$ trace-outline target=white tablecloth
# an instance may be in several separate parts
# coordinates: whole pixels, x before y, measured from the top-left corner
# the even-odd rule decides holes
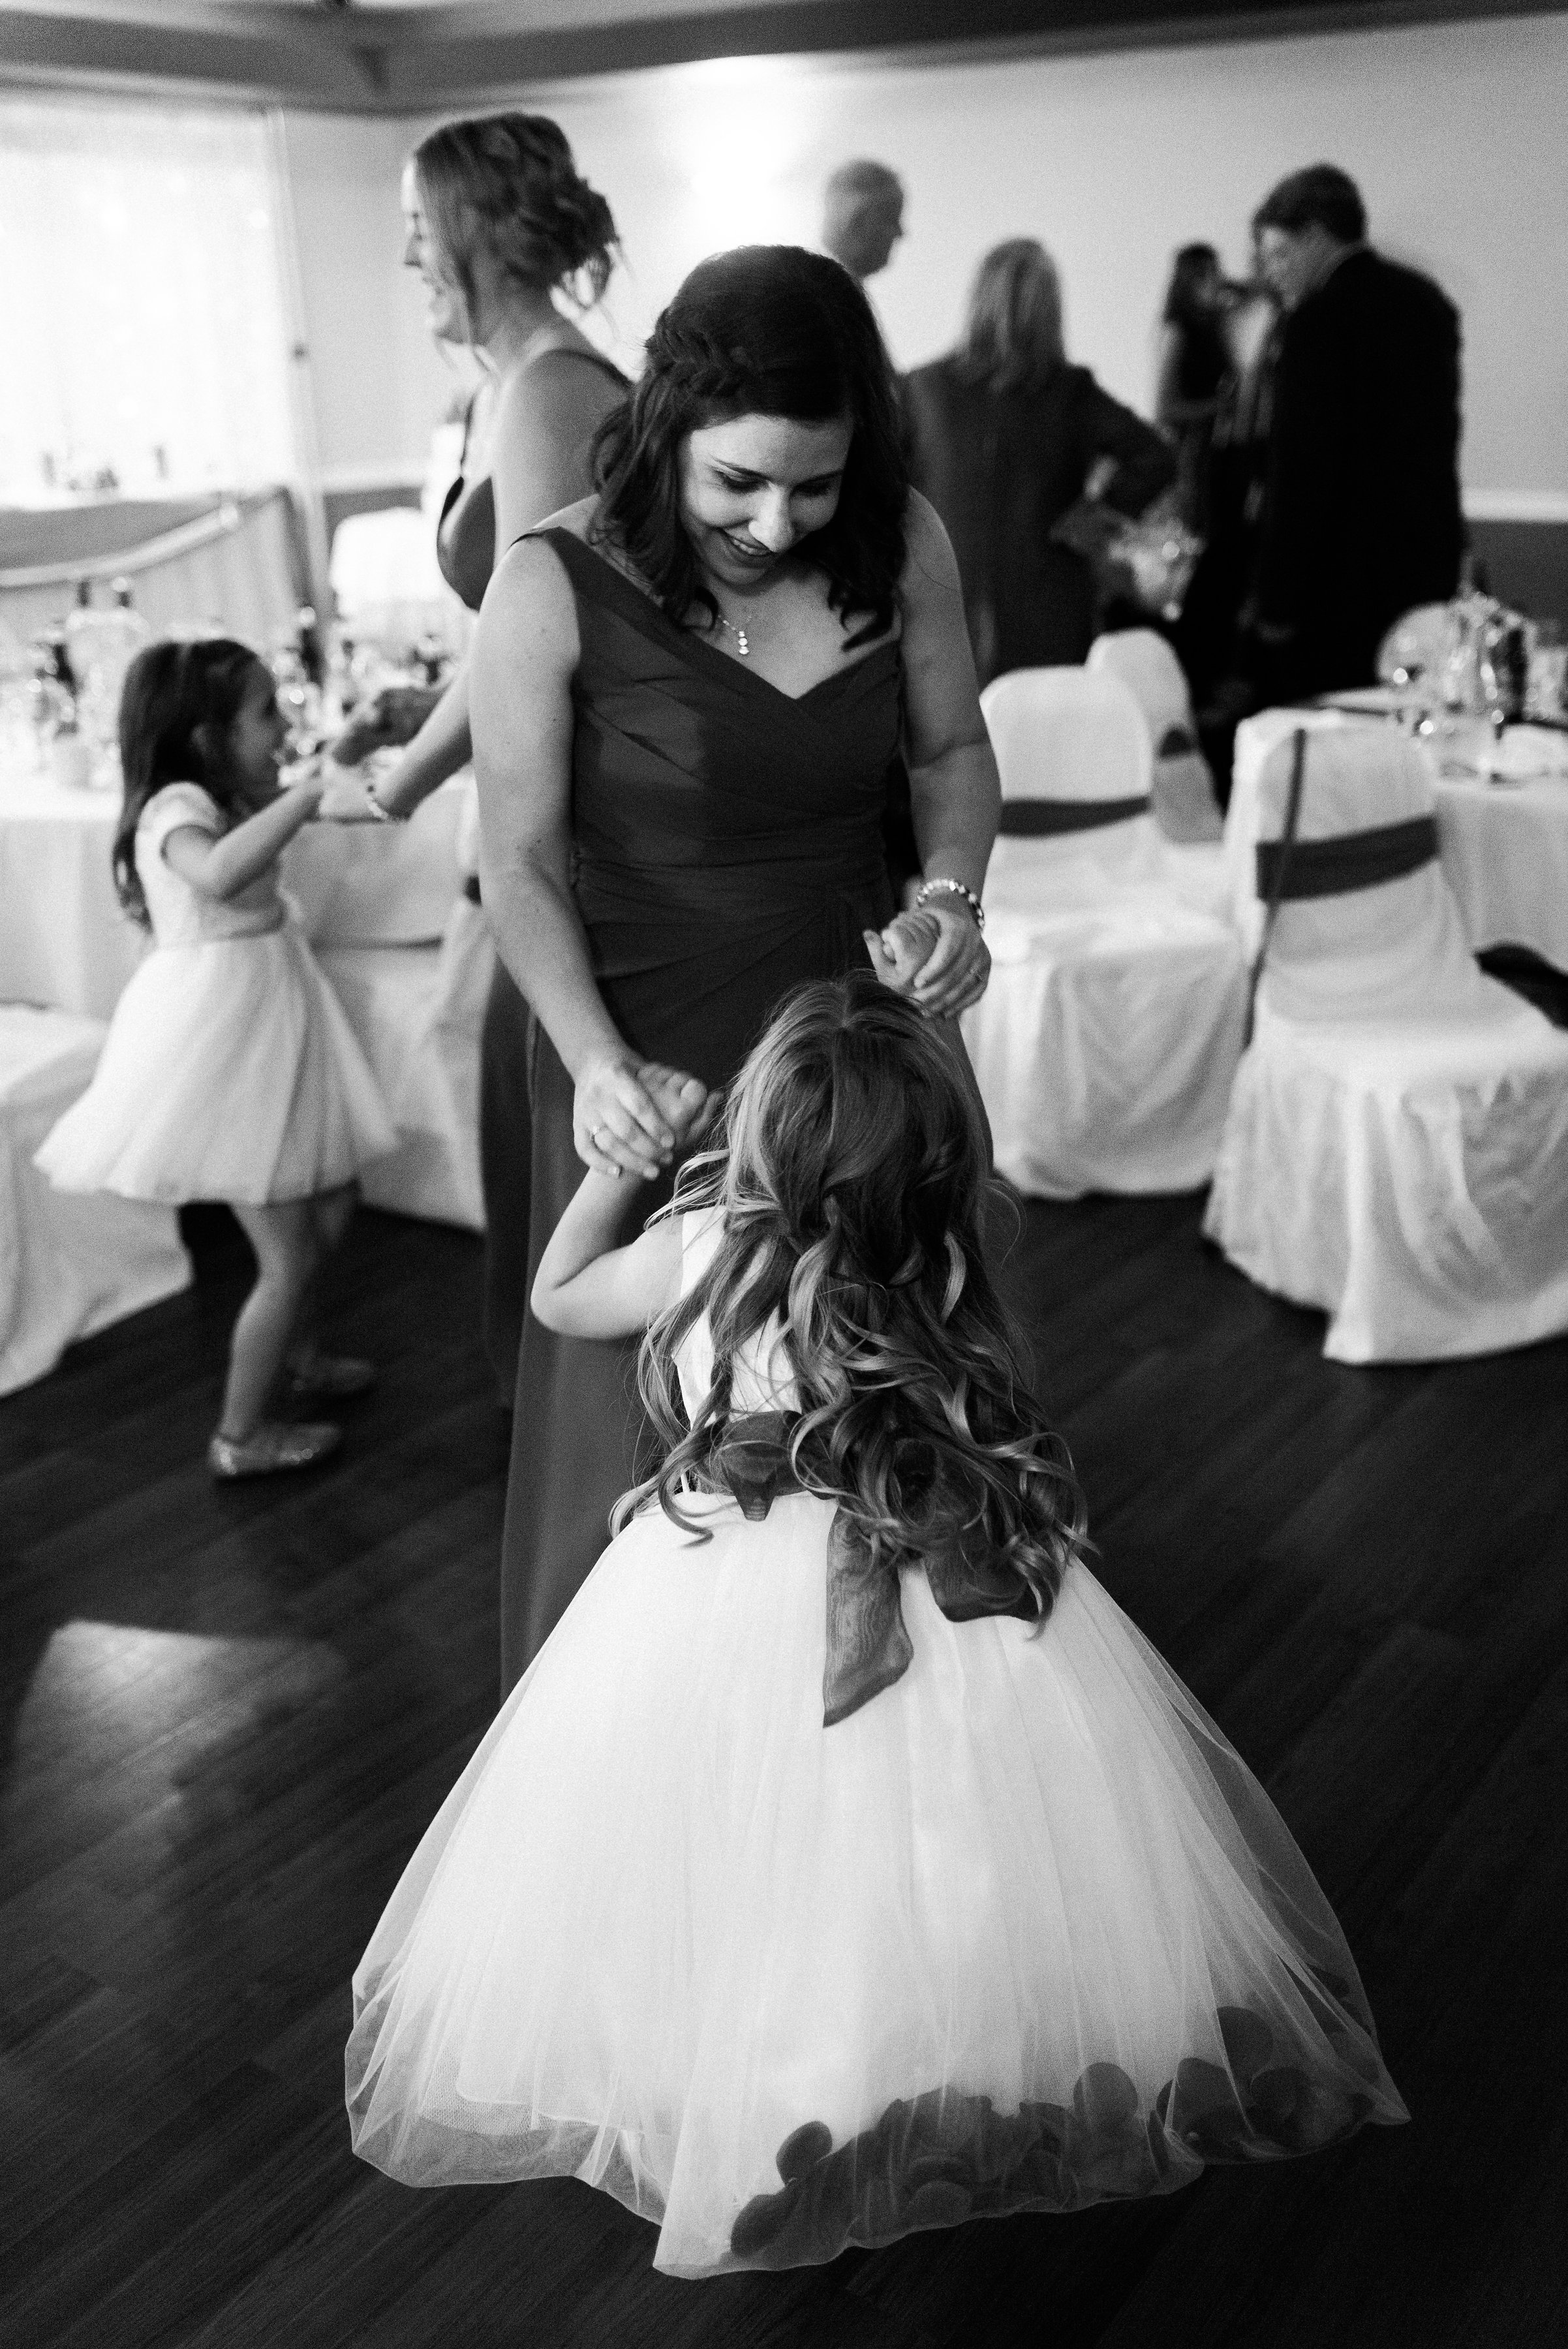
[[[115,896],[109,859],[119,808],[119,792],[72,791],[36,771],[0,772],[0,1001],[34,1003],[107,1019],[145,947],[145,935],[121,912]],[[411,944],[439,941],[461,883],[459,835],[472,782],[456,779],[428,799],[409,825],[309,825],[285,852],[284,879],[313,941],[322,945]]]
[[[1443,778],[1437,783],[1437,808],[1441,862],[1458,900],[1470,942],[1477,950],[1505,945],[1526,947],[1558,968],[1568,972],[1568,775],[1511,783]]]

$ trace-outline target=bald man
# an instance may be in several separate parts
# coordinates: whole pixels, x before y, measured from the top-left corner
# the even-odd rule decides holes
[[[839,165],[826,184],[822,246],[861,284],[886,267],[903,230],[904,188],[899,177],[888,167],[872,160],[857,160]]]

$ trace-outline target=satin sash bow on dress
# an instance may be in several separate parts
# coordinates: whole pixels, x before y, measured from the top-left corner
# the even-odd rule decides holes
[[[825,1729],[843,1721],[903,1676],[915,1652],[901,1614],[898,1569],[873,1557],[867,1536],[842,1504],[836,1509],[828,1537],[826,1568],[826,1640],[823,1688]],[[728,1492],[749,1520],[763,1519],[779,1495],[813,1489],[803,1483],[789,1450],[797,1415],[778,1411],[737,1417],[717,1433],[706,1466],[695,1472],[702,1488]],[[1040,1613],[1033,1589],[1017,1571],[966,1557],[954,1542],[921,1560],[932,1596],[942,1615],[955,1623],[1003,1615],[1034,1622]]]

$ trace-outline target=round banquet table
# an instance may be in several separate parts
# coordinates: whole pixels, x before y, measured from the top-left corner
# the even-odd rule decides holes
[[[42,769],[13,766],[0,771],[0,1002],[31,1003],[107,1019],[146,947],[146,935],[123,913],[115,896],[109,859],[119,803],[119,792],[70,789]],[[407,826],[311,824],[284,854],[283,878],[308,936],[318,945],[415,945],[440,939],[460,885],[459,833],[471,785],[457,777],[425,802]]]

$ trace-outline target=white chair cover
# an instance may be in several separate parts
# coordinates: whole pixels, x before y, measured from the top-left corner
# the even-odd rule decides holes
[[[57,1193],[32,1162],[47,1132],[90,1082],[106,1031],[105,1023],[87,1017],[18,1004],[0,1005],[0,1396],[47,1374],[69,1344],[189,1286],[192,1274],[173,1209],[102,1195],[71,1195]]]
[[[494,947],[482,910],[463,895],[453,897],[441,946],[320,948],[318,956],[390,1107],[400,1140],[396,1151],[368,1164],[360,1180],[363,1195],[373,1206],[482,1230],[484,1219],[479,1150],[480,1054],[484,1009],[494,968]]]
[[[1149,732],[1153,754],[1152,792],[1156,820],[1168,841],[1181,843],[1219,843],[1222,827],[1212,772],[1198,743],[1196,724],[1185,672],[1168,641],[1152,629],[1136,629],[1103,635],[1091,646],[1086,665],[1091,672],[1113,675],[1126,684],[1138,703]]]
[[[1378,885],[1282,903],[1259,992],[1255,1037],[1236,1074],[1205,1230],[1259,1284],[1330,1313],[1324,1352],[1340,1361],[1424,1360],[1490,1352],[1568,1329],[1568,1036],[1474,965],[1449,885],[1436,858]],[[1304,843],[1433,817],[1434,789],[1420,752],[1395,730],[1310,724],[1298,837]],[[1242,728],[1227,836],[1229,869],[1237,875],[1283,828],[1297,713],[1271,711]],[[1260,931],[1255,885],[1251,933]]]
[[[994,970],[986,996],[963,1019],[963,1031],[992,1127],[998,1169],[1029,1195],[1064,1197],[1099,1189],[1131,1193],[1198,1186],[1210,1173],[1241,1039],[1242,985],[1240,947],[1231,926],[1184,903],[1168,878],[1168,852],[1146,807],[1116,822],[1039,837],[1002,836],[995,846],[984,893]],[[1150,781],[1148,732],[1127,688],[1110,676],[1067,668],[1014,672],[989,685],[981,702],[997,755],[1004,801],[1146,802]]]

